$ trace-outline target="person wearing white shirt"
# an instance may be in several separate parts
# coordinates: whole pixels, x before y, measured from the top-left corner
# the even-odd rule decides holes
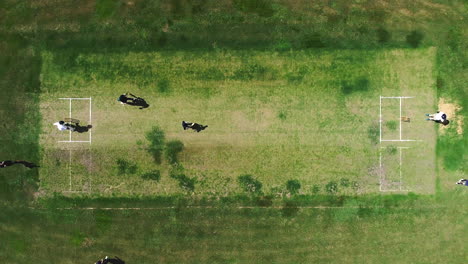
[[[428,121],[433,121],[437,123],[442,123],[440,124],[447,125],[449,123],[449,119],[448,121],[447,116],[444,112],[438,111],[434,114],[426,114],[429,118],[425,119]]]
[[[58,130],[62,131],[67,130],[69,130],[74,131],[74,127],[72,125],[68,124],[67,125],[64,121],[60,121],[53,124],[53,125],[57,126]]]

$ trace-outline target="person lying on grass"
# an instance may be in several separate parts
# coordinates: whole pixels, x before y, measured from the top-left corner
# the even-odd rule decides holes
[[[39,166],[33,163],[25,161],[18,160],[14,161],[9,160],[5,160],[0,162],[0,168],[3,168],[11,166],[15,164],[21,164],[28,168],[32,168],[39,167]]]
[[[139,97],[127,92],[127,93],[120,95],[118,99],[116,100],[118,101],[122,104],[125,104],[135,106],[139,106],[139,109],[143,109],[149,107],[149,104],[143,98]]]
[[[199,132],[207,128],[208,127],[206,124],[206,126],[196,123],[194,123],[182,121],[182,126],[184,130],[186,130],[190,128]]]
[[[444,125],[448,125],[449,123],[449,119],[448,121],[447,116],[444,112],[438,111],[434,114],[426,114],[429,118],[425,119],[428,121],[433,121],[437,123],[440,123]]]

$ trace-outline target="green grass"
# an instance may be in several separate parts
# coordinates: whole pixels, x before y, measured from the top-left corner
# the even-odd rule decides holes
[[[464,116],[463,130],[466,134],[468,105],[466,90],[466,3],[463,1],[308,1],[308,0],[249,1],[0,1],[0,113],[2,114],[0,159],[28,159],[40,163],[41,190],[51,194],[68,190],[68,162],[71,157],[73,190],[91,191],[94,199],[78,196],[67,198],[54,195],[29,206],[46,206],[41,210],[20,209],[13,201],[32,197],[39,172],[18,167],[0,169],[0,259],[6,263],[70,263],[70,257],[92,263],[105,254],[118,254],[129,263],[467,263],[464,247],[467,189],[453,183],[466,174],[466,138],[455,130]],[[368,171],[369,177],[349,176],[347,168],[358,168],[346,163],[335,166],[347,169],[324,171],[325,165],[355,152],[341,141],[366,142],[365,148],[376,150],[356,159],[378,160],[379,139],[378,107],[363,100],[365,94],[392,96],[396,93],[418,96],[416,100],[404,101],[405,113],[412,118],[411,124],[402,123],[405,137],[425,139],[402,152],[405,162],[402,167],[416,193],[433,193],[435,184],[436,195],[369,195],[360,194],[376,180],[375,169]],[[306,98],[293,101],[304,94],[284,98],[293,100],[266,115],[254,106],[266,106],[277,88],[286,94],[317,85],[318,96],[333,97],[323,93],[330,88],[340,100],[332,101],[342,109],[352,109],[350,103],[367,115],[363,128],[353,129],[347,122],[341,132],[348,131],[345,137],[324,142],[342,147],[321,148],[315,144],[312,152],[299,152],[285,143],[312,141],[302,134],[288,131],[288,137],[278,137],[282,147],[261,149],[257,145],[268,145],[276,135],[246,138],[245,135],[229,136],[266,120],[282,128],[297,122],[307,108]],[[154,164],[146,149],[144,134],[151,129],[132,120],[136,116],[147,124],[154,122],[164,127],[168,140],[193,141],[193,134],[179,134],[180,124],[171,127],[167,121],[174,116],[202,112],[192,118],[201,119],[209,114],[224,121],[226,116],[220,114],[227,110],[255,108],[252,113],[236,112],[231,116],[240,120],[230,131],[217,131],[219,138],[204,134],[214,132],[211,119],[207,130],[198,139],[206,139],[197,145],[186,144],[179,158],[185,166],[186,180],[193,180],[197,199],[185,195],[177,180],[169,177],[172,168],[164,160],[161,166]],[[67,95],[99,93],[93,97],[97,114],[101,109],[113,109],[111,112],[102,112],[95,127],[100,142],[89,147],[55,145],[59,134],[51,129],[50,119],[62,118],[68,108],[51,99],[62,96],[64,83]],[[444,134],[414,117],[436,107],[438,97],[462,107]],[[116,96],[130,88],[150,97],[151,108],[130,112],[127,108],[114,109]],[[260,180],[264,190],[279,195],[245,196],[235,180],[238,175],[250,173]],[[226,177],[226,165],[232,164],[231,151],[270,162],[259,163],[258,168],[247,167]],[[176,207],[158,211],[53,210],[58,207]],[[117,175],[116,160],[120,158],[139,165],[135,175]],[[332,178],[310,179],[300,160],[311,156],[319,175],[334,175]],[[300,192],[314,195],[297,195],[283,201],[287,180],[297,179],[301,185]],[[331,135],[334,123],[307,123],[311,133]],[[383,157],[398,164],[399,152],[395,144],[384,144]],[[295,166],[281,171],[279,176],[264,170],[271,165],[275,172],[284,159]],[[182,97],[196,101],[195,108],[183,110],[176,102]],[[226,110],[220,98],[238,88],[241,100],[226,100]],[[208,141],[230,146],[241,141],[240,148],[202,148]],[[218,170],[210,170],[210,176],[199,172],[206,166],[213,169],[222,160],[230,160]],[[327,195],[326,185],[332,181],[340,190],[337,195]],[[86,106],[74,104],[75,113],[85,120]],[[156,53],[164,55],[156,66],[145,67]],[[337,209],[301,209],[300,206],[345,206]],[[395,122],[390,101],[384,121]],[[123,149],[115,148],[115,135],[124,141]],[[385,136],[400,136],[384,125]],[[149,196],[137,196],[136,191],[154,190]],[[282,57],[286,63],[281,66],[268,65]],[[358,193],[357,199],[342,196],[343,193]],[[206,205],[204,209],[188,209],[184,206]],[[318,99],[313,101],[319,107],[329,106]],[[335,112],[324,113],[326,119],[335,117]],[[251,205],[251,209],[238,209],[237,205]],[[258,148],[246,153],[244,145]],[[359,80],[369,80],[368,85],[359,85]],[[434,88],[438,95],[424,94]],[[199,109],[214,108],[213,114]],[[283,160],[273,160],[278,152]],[[349,130],[360,137],[350,137]],[[326,160],[312,154],[321,153]],[[388,171],[390,177],[399,171]]]
[[[339,189],[340,193],[378,191],[378,175],[373,174],[373,168],[378,165],[379,150],[375,141],[375,131],[369,140],[368,128],[376,125],[374,117],[378,112],[379,96],[409,95],[420,94],[416,98],[405,101],[405,110],[416,118],[424,114],[423,106],[434,102],[433,77],[432,73],[434,48],[414,50],[362,51],[303,51],[288,53],[230,51],[220,52],[168,52],[90,55],[80,54],[72,62],[60,59],[63,53],[43,53],[42,88],[45,94],[41,98],[44,132],[41,143],[45,147],[43,186],[49,192],[69,189],[68,175],[56,173],[54,178],[50,176],[52,171],[66,170],[67,162],[61,162],[61,169],[47,157],[65,146],[55,143],[65,136],[55,131],[51,124],[56,119],[68,114],[68,104],[56,99],[66,93],[78,97],[93,97],[93,141],[90,150],[93,160],[93,170],[82,175],[73,173],[75,179],[91,177],[91,185],[102,186],[99,192],[111,188],[116,180],[115,171],[106,160],[123,158],[120,153],[133,153],[128,159],[144,170],[161,170],[161,183],[156,188],[137,177],[118,178],[121,187],[105,193],[141,193],[180,192],[179,185],[168,177],[171,163],[179,162],[186,168],[185,176],[198,179],[194,190],[199,194],[213,194],[226,195],[242,191],[234,179],[240,174],[253,174],[264,184],[263,192],[270,193],[270,190],[292,178],[297,178],[306,194],[311,192],[306,186],[338,181],[345,176],[351,181],[358,182],[359,189]],[[431,130],[421,134],[428,124],[420,118],[404,126],[405,137],[433,142],[435,135]],[[126,90],[146,98],[151,107],[141,110],[119,104],[114,100]],[[399,116],[399,100],[385,99],[383,120],[394,125]],[[181,130],[181,120],[209,124],[208,129],[200,133]],[[423,161],[412,160],[410,155],[407,162],[424,163],[434,158],[434,145],[417,145],[427,158]],[[74,117],[87,120],[87,104],[75,101],[72,107]],[[136,141],[145,142],[143,136],[164,133],[169,145],[165,147],[164,139],[151,140],[137,146]],[[388,130],[388,125],[383,128],[384,139],[393,139],[399,136],[395,126]],[[420,165],[415,167],[429,178],[435,178],[433,168]],[[423,185],[414,186],[418,192],[432,192],[433,184],[429,181]],[[185,147],[175,156],[170,143],[179,140]],[[160,78],[172,84],[171,93],[161,92]],[[301,80],[289,81],[289,73],[299,71],[303,76]],[[219,73],[217,78],[206,78],[206,72],[212,72],[215,67]],[[287,109],[287,116],[277,117],[277,112]],[[415,175],[407,182],[417,182],[419,177]],[[156,124],[161,129],[156,133],[153,128]],[[149,156],[144,149],[154,150]],[[351,85],[344,90],[343,82]],[[92,177],[97,171],[100,177]]]
[[[125,211],[47,210],[8,209],[0,214],[2,224],[0,232],[5,240],[0,251],[6,263],[19,263],[32,261],[36,263],[65,262],[71,258],[78,259],[91,263],[104,255],[117,255],[129,263],[152,263],[157,262],[174,263],[266,263],[270,262],[295,263],[327,262],[332,263],[355,262],[362,263],[383,263],[406,262],[415,263],[466,262],[466,255],[460,248],[464,241],[464,224],[458,221],[460,216],[466,213],[466,208],[406,208],[376,208],[360,207],[350,203],[347,207],[339,209],[301,209],[293,210],[216,208]],[[336,254],[337,250],[348,254]],[[53,252],[46,248],[56,248]]]

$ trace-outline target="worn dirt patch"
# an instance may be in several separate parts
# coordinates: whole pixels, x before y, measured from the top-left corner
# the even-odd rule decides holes
[[[456,125],[456,132],[461,135],[463,132],[463,117],[464,116],[456,114],[462,109],[462,107],[454,103],[450,103],[444,98],[440,98],[439,101],[438,106],[438,110],[446,113],[449,121],[452,123],[447,126],[439,126],[439,132],[442,134],[446,133],[447,128],[451,125]]]

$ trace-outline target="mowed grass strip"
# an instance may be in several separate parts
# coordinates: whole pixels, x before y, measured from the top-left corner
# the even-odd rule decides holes
[[[156,165],[145,149],[145,133],[157,124],[165,131],[167,140],[179,140],[185,145],[179,159],[188,176],[196,179],[195,193],[227,195],[241,191],[236,180],[239,175],[250,174],[264,184],[263,192],[271,193],[283,188],[288,180],[297,179],[302,185],[301,193],[311,193],[314,185],[325,185],[331,182],[352,182],[356,188],[340,188],[338,193],[373,192],[378,191],[379,179],[375,173],[379,150],[373,130],[378,123],[379,95],[394,93],[399,95],[402,89],[397,85],[389,85],[389,79],[405,83],[409,81],[416,91],[433,96],[432,75],[421,74],[422,78],[391,72],[393,68],[403,65],[412,71],[431,72],[434,53],[430,49],[388,51],[301,51],[288,53],[245,51],[123,53],[90,55],[43,52],[42,85],[43,92],[41,100],[44,131],[41,141],[46,150],[52,152],[63,147],[56,142],[59,134],[51,124],[57,117],[68,113],[68,107],[56,97],[93,97],[93,142],[91,146],[93,158],[92,180],[98,187],[94,190],[105,194],[122,193],[168,194],[183,192],[175,181],[169,178],[170,165],[166,161]],[[115,99],[126,90],[143,97],[151,104],[149,109],[140,110],[135,107],[120,105]],[[118,159],[125,159],[138,167],[135,173],[117,175]],[[208,129],[200,133],[182,130],[181,120],[209,125]],[[160,170],[162,181],[149,183],[138,175],[153,170]],[[62,191],[65,186],[48,183],[47,174],[41,177],[51,191]],[[425,153],[433,158],[433,148],[426,148]],[[420,57],[417,67],[412,64],[413,57]],[[434,134],[422,135],[432,141]]]
[[[437,203],[432,207],[371,208],[355,206],[331,209],[298,209],[291,212],[284,209],[261,208],[249,209],[224,208],[147,210],[119,211],[93,210],[54,210],[4,209],[0,214],[1,225],[0,230],[4,242],[0,250],[4,263],[63,263],[73,259],[79,259],[91,263],[101,256],[114,254],[131,263],[311,263],[316,262],[339,263],[394,263],[398,262],[423,263],[466,263],[466,255],[460,248],[466,237],[463,231],[465,225],[458,220],[466,212],[464,207],[444,207]],[[335,252],[347,252],[342,255]]]

